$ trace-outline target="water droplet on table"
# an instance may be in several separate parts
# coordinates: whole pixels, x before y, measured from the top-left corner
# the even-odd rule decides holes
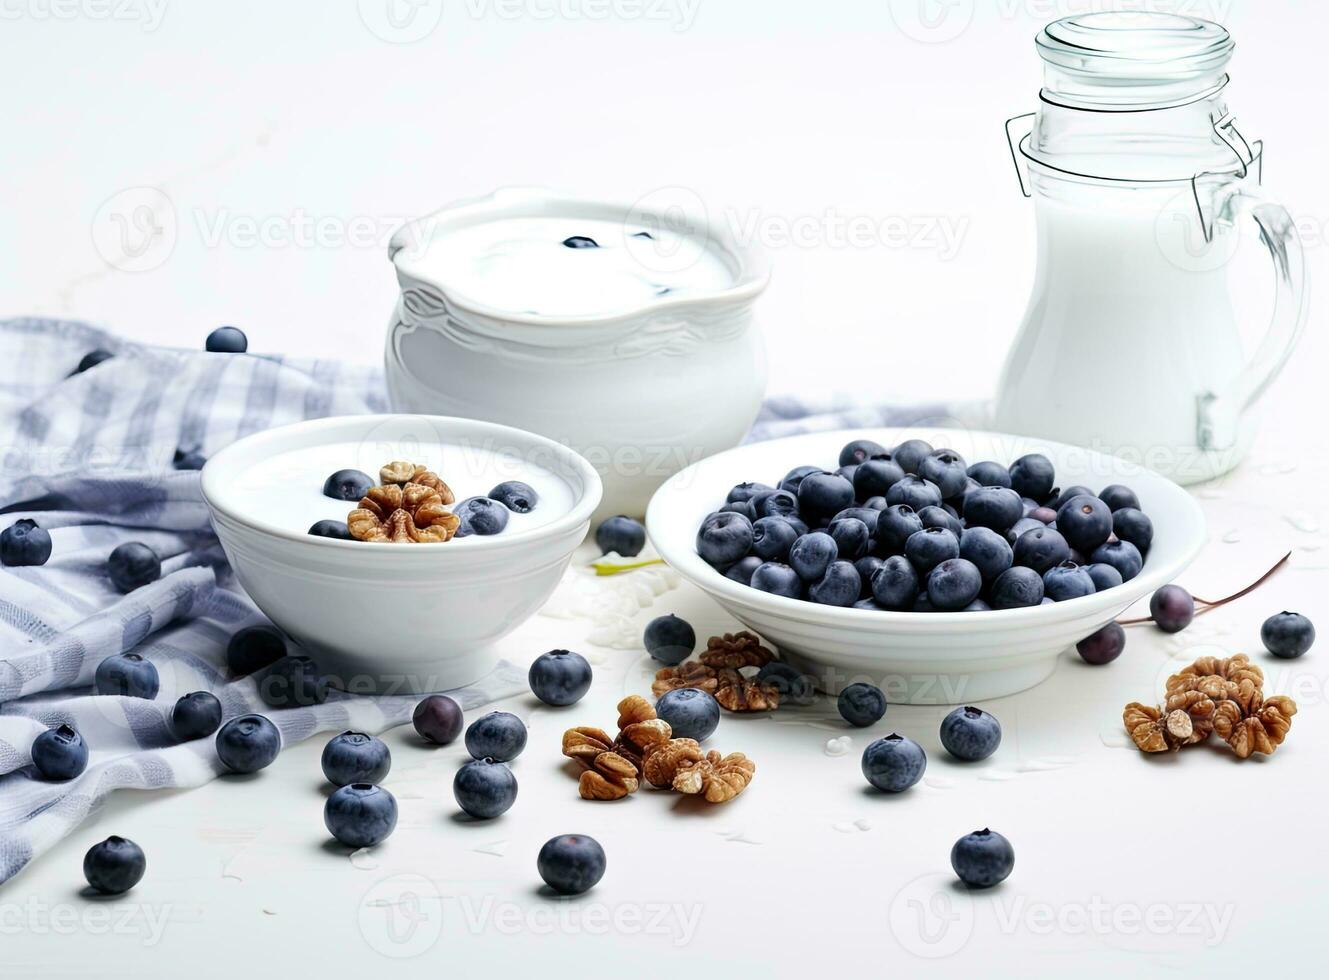
[[[852,738],[849,736],[842,736],[837,738],[833,738],[825,742],[824,751],[827,756],[836,757],[846,755],[851,751],[852,745]]]

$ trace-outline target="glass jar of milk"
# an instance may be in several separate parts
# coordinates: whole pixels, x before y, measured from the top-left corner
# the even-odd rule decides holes
[[[1132,459],[1187,484],[1230,470],[1245,454],[1254,435],[1253,406],[1286,361],[1304,324],[1305,292],[1301,251],[1289,213],[1260,193],[1262,145],[1242,136],[1226,103],[1227,65],[1234,45],[1227,31],[1212,22],[1169,14],[1093,13],[1052,22],[1036,39],[1045,66],[1039,110],[1006,124],[1023,192],[1035,200],[1038,246],[1034,291],[999,387],[995,422],[998,429],[1078,444]],[[1248,250],[1267,250],[1274,263],[1277,294],[1272,324],[1253,353],[1245,352],[1229,295],[1229,278],[1251,267],[1233,259]],[[1012,130],[1018,119],[1032,119],[1032,129],[1020,138]]]

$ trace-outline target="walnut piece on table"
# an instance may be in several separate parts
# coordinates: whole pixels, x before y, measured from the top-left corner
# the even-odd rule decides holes
[[[598,753],[590,767],[581,773],[578,786],[581,797],[588,800],[610,801],[620,799],[636,791],[639,787],[639,772],[633,762],[612,751]]]
[[[652,692],[658,697],[671,690],[683,688],[695,688],[714,694],[718,686],[718,671],[696,661],[689,661],[674,667],[667,667],[657,671],[652,687]]]
[[[774,710],[779,707],[780,699],[779,689],[773,684],[745,676],[735,669],[723,669],[718,672],[717,687],[714,696],[721,707],[733,712],[760,711]]]
[[[713,636],[708,639],[706,650],[698,657],[703,665],[718,669],[736,669],[748,667],[763,667],[774,658],[774,652],[762,645],[760,638],[749,631],[741,631],[737,633],[727,633],[722,636]]]
[[[1194,726],[1191,719],[1184,710],[1176,710],[1166,713],[1158,707],[1132,702],[1126,706],[1123,712],[1123,724],[1139,750],[1149,753],[1174,751],[1191,742],[1194,737]]]
[[[755,772],[755,764],[742,753],[733,753],[722,757],[718,751],[711,750],[705,758],[694,762],[683,761],[672,783],[672,789],[685,794],[702,795],[709,803],[723,803],[733,799],[747,788]]]
[[[1219,704],[1214,719],[1214,730],[1232,749],[1238,757],[1244,759],[1255,753],[1272,754],[1285,739],[1290,729],[1292,716],[1296,714],[1297,707],[1293,699],[1283,696],[1274,696],[1253,706],[1249,712],[1244,711],[1236,701],[1229,701]]]

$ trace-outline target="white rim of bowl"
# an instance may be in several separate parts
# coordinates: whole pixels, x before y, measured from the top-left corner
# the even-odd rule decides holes
[[[220,471],[228,457],[288,435],[295,429],[317,433],[321,430],[347,426],[358,420],[366,426],[379,425],[392,418],[415,419],[437,424],[465,426],[467,435],[520,437],[535,446],[551,450],[556,457],[568,463],[583,481],[584,489],[568,513],[546,524],[512,534],[472,535],[463,550],[452,545],[454,541],[417,543],[403,554],[457,554],[496,551],[528,543],[537,538],[552,537],[568,532],[589,521],[602,496],[603,488],[598,472],[583,456],[558,442],[516,427],[452,416],[423,415],[408,413],[388,413],[369,415],[341,415],[301,421],[264,430],[236,440],[208,459],[201,472],[201,491],[207,506],[233,524],[268,535],[320,547],[359,550],[402,550],[402,545],[391,542],[371,542],[331,538],[290,530],[260,519],[245,516],[218,501],[216,491]]]

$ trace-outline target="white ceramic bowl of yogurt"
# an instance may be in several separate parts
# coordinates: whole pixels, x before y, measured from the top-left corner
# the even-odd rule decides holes
[[[782,657],[816,677],[821,688],[834,694],[851,682],[866,681],[880,686],[892,702],[919,704],[967,703],[1004,696],[1037,685],[1054,671],[1059,655],[1118,616],[1130,605],[1175,578],[1197,555],[1207,539],[1203,512],[1188,493],[1161,475],[1115,457],[1039,439],[954,429],[920,430],[872,429],[819,433],[752,444],[714,456],[676,475],[653,497],[646,522],[653,543],[667,563],[714,598],[737,619],[779,647]],[[1096,490],[1120,482],[1135,490],[1156,532],[1142,572],[1123,585],[1086,597],[1034,607],[980,612],[922,613],[839,608],[772,595],[728,579],[697,556],[694,539],[702,518],[722,505],[730,488],[745,480],[774,484],[796,464],[820,465],[833,470],[842,445],[862,437],[889,447],[913,437],[956,450],[969,461],[992,460],[1006,464],[1027,453],[1041,452],[1055,463],[1059,486],[1084,485]]]
[[[435,691],[459,687],[480,678],[495,666],[494,642],[528,619],[551,595],[588,527],[601,495],[600,477],[584,458],[549,439],[497,424],[436,416],[388,415],[324,418],[271,429],[243,438],[214,455],[203,468],[202,490],[218,536],[239,581],[260,609],[326,671],[337,685],[352,691]],[[395,459],[425,464],[451,486],[457,500],[486,495],[499,483],[519,479],[535,489],[540,499],[528,514],[511,513],[506,529],[496,535],[459,537],[443,543],[378,543],[313,536],[308,527],[322,519],[344,521],[357,503],[322,496],[323,481],[337,469],[357,469],[376,478],[382,465]]]
[[[695,196],[662,194],[633,203],[605,202],[515,187],[479,199],[460,202],[410,223],[395,234],[389,251],[402,289],[388,331],[385,360],[388,391],[396,410],[476,417],[541,433],[578,450],[599,470],[606,490],[596,519],[618,513],[641,516],[652,493],[669,476],[699,459],[738,444],[758,413],[767,379],[764,349],[753,319],[753,304],[768,283],[768,263],[759,250],[738,243],[725,227],[709,220]]]

